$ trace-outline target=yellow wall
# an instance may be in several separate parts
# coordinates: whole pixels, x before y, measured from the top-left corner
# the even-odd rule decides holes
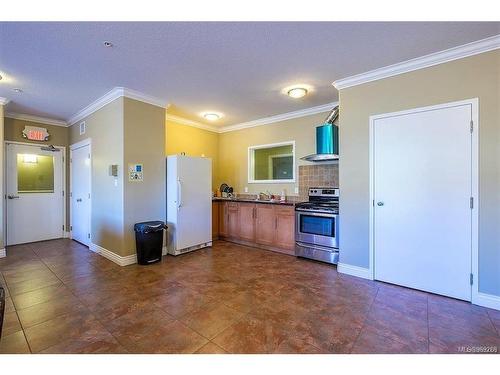
[[[298,195],[293,191],[298,185],[298,165],[311,165],[311,163],[299,159],[304,156],[315,153],[316,144],[315,135],[315,128],[323,123],[328,112],[318,114],[240,130],[223,133],[219,134],[219,180],[232,186],[237,193],[243,193],[246,186],[249,192],[254,194],[268,190],[274,194],[280,194],[284,188],[287,195]],[[295,183],[274,183],[270,184],[262,183],[248,183],[248,147],[259,145],[283,142],[295,140],[296,152],[296,158]]]
[[[166,126],[166,130],[165,155],[174,155],[183,152],[190,156],[204,156],[212,159],[212,169],[213,173],[212,180],[214,190],[220,185],[218,173],[219,169],[219,134],[214,132],[180,124],[173,121],[169,120],[167,115]]]

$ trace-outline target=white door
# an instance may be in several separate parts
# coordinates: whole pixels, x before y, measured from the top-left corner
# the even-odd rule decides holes
[[[177,249],[183,249],[211,241],[211,210],[212,206],[211,197],[211,160],[203,158],[184,157],[180,156],[178,159],[177,171],[178,175],[178,216],[176,229]]]
[[[88,246],[90,243],[90,221],[91,199],[91,159],[90,144],[78,146],[71,148],[71,159],[70,163],[71,173],[71,185],[70,204],[71,224],[71,238]]]
[[[375,279],[465,300],[471,300],[470,276],[471,272],[472,214],[470,199],[472,195],[472,138],[470,128],[472,116],[472,104],[468,104],[427,110],[375,119],[373,123],[374,149],[374,257]]]
[[[63,150],[53,151],[45,151],[38,145],[29,145],[6,143],[6,229],[7,237],[6,244],[11,245],[58,238],[63,237],[64,225]]]

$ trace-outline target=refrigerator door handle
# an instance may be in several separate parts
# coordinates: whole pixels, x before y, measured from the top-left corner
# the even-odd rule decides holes
[[[177,192],[177,200],[178,206],[177,204],[178,211],[181,208],[182,204],[182,185],[180,179],[178,179],[177,182],[178,187]]]

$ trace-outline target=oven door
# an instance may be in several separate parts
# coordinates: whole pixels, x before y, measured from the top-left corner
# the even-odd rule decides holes
[[[325,213],[306,211],[296,210],[296,242],[323,246],[328,247],[338,248],[338,215],[329,213]]]

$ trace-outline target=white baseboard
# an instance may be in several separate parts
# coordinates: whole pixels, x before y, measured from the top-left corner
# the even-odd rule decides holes
[[[137,258],[136,253],[128,256],[120,256],[111,251],[93,243],[90,243],[89,249],[99,254],[108,259],[121,266],[126,266],[132,264],[137,263]]]
[[[64,231],[63,234],[63,238],[72,238],[71,235],[71,233],[70,232]]]
[[[489,294],[479,292],[473,299],[472,303],[481,306],[486,307],[491,309],[500,310],[500,296],[497,296]]]
[[[6,250],[7,249],[4,248],[0,249],[0,258],[6,257]]]
[[[373,279],[372,276],[371,270],[366,268],[340,263],[338,263],[337,268],[338,272],[341,273],[353,276],[371,280]]]
[[[162,256],[163,256],[167,255],[168,249],[167,251],[167,246],[163,246],[162,249]]]

